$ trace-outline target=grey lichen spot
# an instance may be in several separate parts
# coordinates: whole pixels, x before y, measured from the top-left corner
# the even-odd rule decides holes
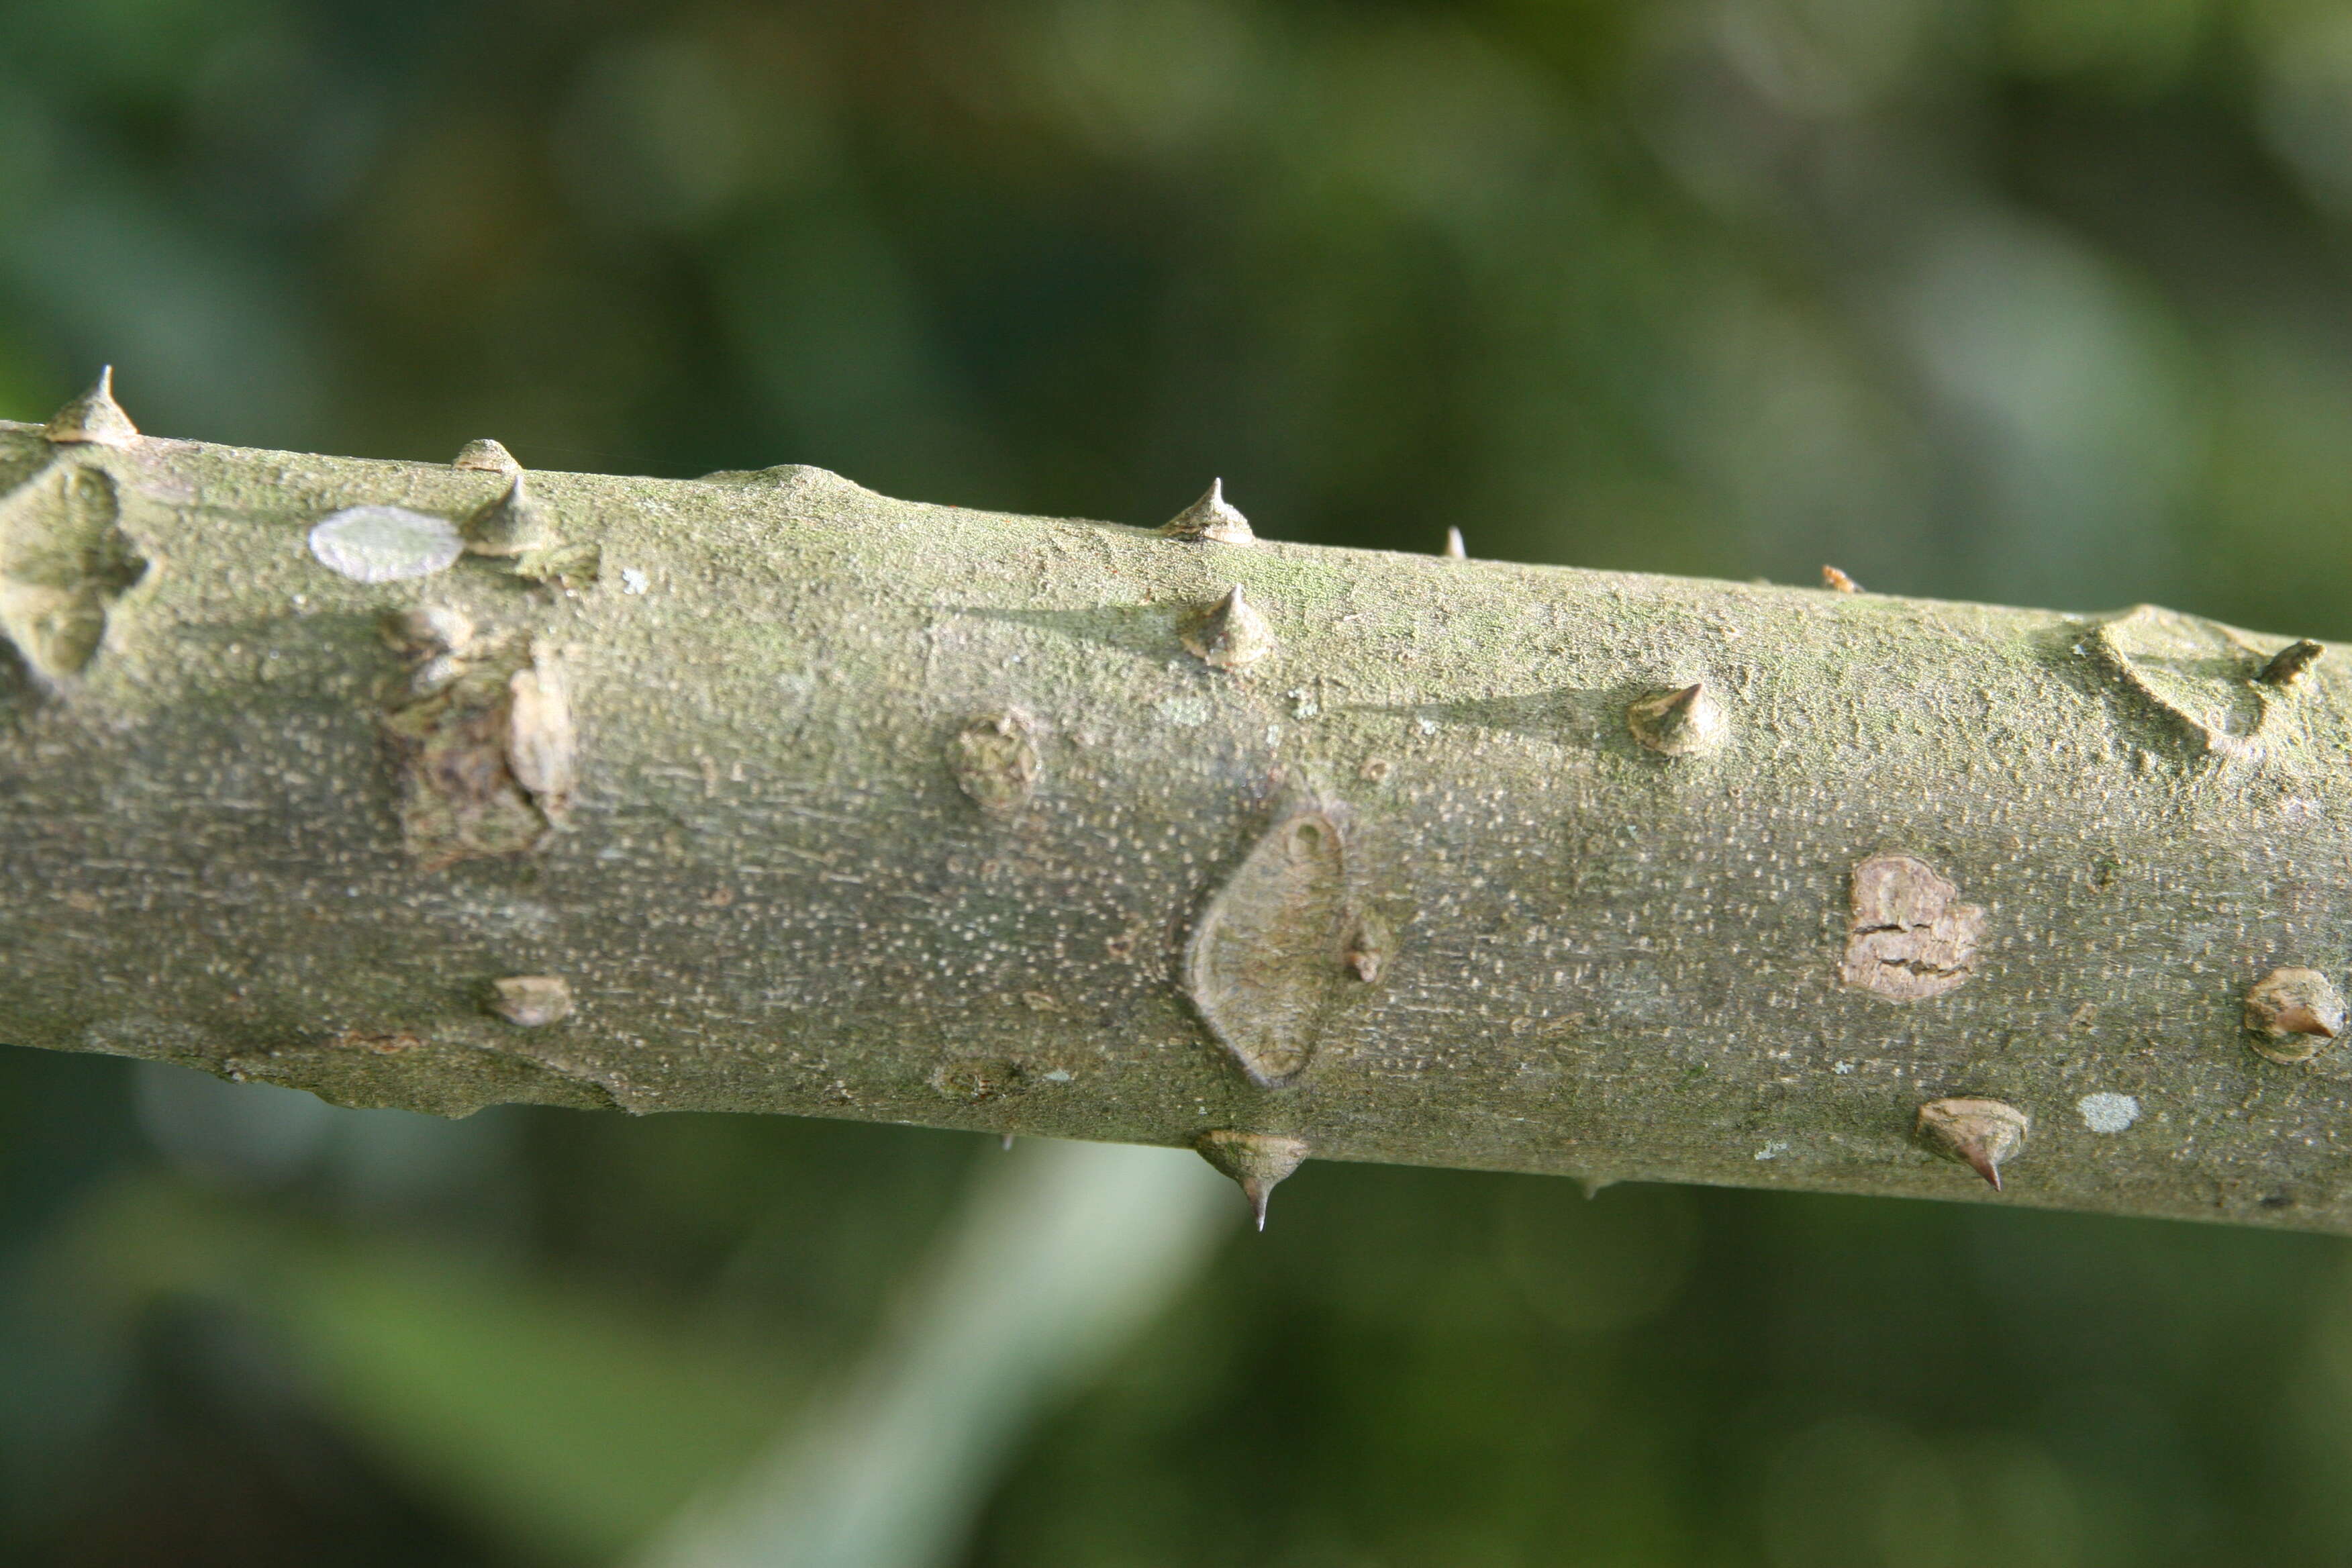
[[[1974,1098],[1946,1098],[1928,1102],[1919,1108],[1915,1125],[1916,1135],[1941,1154],[1967,1164],[1997,1191],[2002,1188],[2000,1167],[2023,1150],[2031,1121],[2025,1111],[2000,1100]]]
[[[43,430],[46,440],[56,445],[91,445],[129,448],[142,438],[135,425],[113,397],[110,364],[102,368],[93,386],[60,407]]]
[[[1034,794],[1042,765],[1034,721],[1016,708],[974,720],[961,728],[947,745],[947,764],[960,789],[987,815],[1002,817],[1015,816]]]
[[[1205,1132],[1195,1141],[1195,1148],[1214,1169],[1236,1182],[1250,1205],[1257,1230],[1264,1231],[1271,1191],[1302,1164],[1311,1152],[1308,1143],[1299,1139],[1277,1135],[1223,1130]]]
[[[2325,645],[2312,639],[2302,639],[2290,644],[2271,658],[2255,678],[2263,684],[2279,689],[2294,686],[2326,652]]]
[[[517,557],[553,549],[558,543],[554,513],[547,504],[530,492],[526,476],[516,471],[503,493],[482,507],[468,520],[464,537],[464,550],[470,553],[496,557]]]
[[[1345,865],[1339,825],[1328,810],[1314,806],[1286,816],[1265,834],[1204,909],[1188,942],[1183,963],[1183,987],[1217,1040],[1257,1085],[1276,1089],[1293,1082],[1311,1063],[1327,1013],[1354,972],[1345,953],[1348,916]]]
[[[356,582],[376,584],[428,576],[449,569],[463,552],[463,542],[456,527],[445,518],[387,505],[366,505],[341,510],[318,523],[309,533],[309,550],[323,566]]]
[[[117,601],[145,576],[149,564],[119,526],[120,504],[115,482],[100,468],[68,460],[52,463],[0,501],[0,629],[36,678],[51,686],[85,672],[101,648]]]
[[[561,1021],[572,1014],[574,1006],[570,986],[562,977],[551,975],[530,975],[501,978],[492,982],[490,1007],[499,1016],[520,1027],[542,1027]]]
[[[1651,751],[1672,757],[1702,754],[1720,747],[1728,731],[1728,723],[1718,703],[1701,681],[1687,686],[1654,693],[1629,703],[1626,717],[1628,730],[1640,743]]]
[[[996,1058],[954,1058],[940,1063],[929,1077],[929,1087],[942,1098],[962,1104],[981,1104],[1017,1092],[1025,1087],[1024,1070],[1013,1061]]]
[[[1972,973],[1985,919],[1982,907],[1958,902],[1957,888],[1923,861],[1907,855],[1879,855],[1859,865],[1852,875],[1852,922],[1840,979],[1845,984],[1901,1003],[1938,996],[1963,983]]]
[[[2345,1000],[2336,985],[2321,972],[2305,967],[2282,967],[2270,972],[2249,989],[2242,1015],[2251,1047],[2258,1054],[2276,1063],[2294,1064],[2307,1061],[2329,1046],[2345,1029],[2347,1011]]]
[[[1196,616],[1181,634],[1185,647],[1213,668],[1234,672],[1256,664],[1276,650],[1274,632],[1259,612],[1246,601],[1243,588],[1237,584]]]
[[[412,676],[411,700],[393,708],[382,720],[400,774],[402,834],[407,852],[425,869],[438,869],[468,858],[520,854],[540,847],[566,817],[575,782],[577,746],[566,676],[551,647],[539,644],[523,668],[511,668],[511,656],[474,665],[460,655],[437,655],[419,668],[447,659],[446,677],[420,693]]]
[[[2077,1100],[2077,1110],[2086,1128],[2095,1133],[2112,1134],[2126,1131],[2136,1122],[2141,1112],[2139,1101],[2134,1096],[2114,1092],[2095,1092],[2083,1097]]]
[[[520,475],[522,467],[500,442],[488,438],[478,438],[466,443],[451,464],[456,468]]]
[[[2268,711],[2258,683],[2267,660],[2230,628],[2214,622],[2145,604],[2097,626],[2089,641],[2125,689],[2216,756],[2247,755]]]
[[[1198,500],[1163,525],[1160,532],[1171,537],[1233,545],[1248,545],[1255,542],[1255,533],[1244,514],[1225,500],[1222,489],[1222,479],[1218,478]]]

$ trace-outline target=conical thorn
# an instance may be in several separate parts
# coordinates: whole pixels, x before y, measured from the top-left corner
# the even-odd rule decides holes
[[[1964,1097],[1936,1100],[1920,1107],[1915,1131],[1940,1152],[1966,1163],[1998,1192],[2003,1189],[2000,1167],[2024,1149],[2031,1119],[2020,1109],[1999,1100]]]
[[[1310,1153],[1309,1145],[1302,1140],[1278,1135],[1221,1130],[1202,1133],[1195,1142],[1195,1149],[1216,1170],[1236,1182],[1251,1207],[1257,1230],[1264,1231],[1268,1203],[1273,1188],[1296,1171]]]
[[[2307,967],[2291,966],[2273,970],[2248,989],[2243,1019],[2252,1049],[2269,1060],[2290,1065],[2310,1060],[2347,1027],[2347,1005],[2342,994],[2326,973]]]
[[[1467,558],[1466,544],[1459,526],[1448,526],[1444,553],[1446,558],[1460,560]]]
[[[474,514],[465,531],[465,548],[469,553],[509,558],[548,548],[557,542],[552,510],[529,492],[525,475],[514,472],[505,491]]]
[[[132,447],[140,438],[140,431],[113,397],[110,365],[106,365],[89,389],[61,406],[44,429],[45,439],[55,445],[81,444],[122,447]]]
[[[2336,1030],[2332,1027],[2313,1010],[2305,1006],[2293,1006],[2282,1012],[2277,1019],[2277,1026],[2289,1032],[2329,1039],[2336,1038]]]
[[[1258,662],[1275,650],[1276,641],[1269,624],[1245,598],[1243,587],[1235,584],[1223,596],[1202,612],[1182,636],[1183,646],[1212,667],[1232,672]]]
[[[1163,525],[1160,532],[1167,536],[1236,545],[1246,545],[1255,542],[1255,534],[1244,515],[1223,499],[1221,478],[1215,479],[1198,500]]]
[[[1715,749],[1722,741],[1729,727],[1720,707],[1702,681],[1652,694],[1628,705],[1627,728],[1639,742],[1650,750],[1669,756],[1689,755]]]
[[[452,466],[457,468],[513,474],[522,472],[521,465],[500,442],[490,438],[477,438],[467,443],[453,460]]]

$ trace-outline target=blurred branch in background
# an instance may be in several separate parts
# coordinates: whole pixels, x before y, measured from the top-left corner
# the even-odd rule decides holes
[[[741,1479],[690,1510],[642,1560],[643,1568],[923,1568],[957,1558],[971,1521],[1035,1415],[1057,1398],[1076,1392],[1199,1270],[1217,1233],[1238,1230],[1239,1209],[1229,1188],[1186,1151],[1027,1140],[975,1184],[968,1207],[892,1321],[842,1384],[790,1426]]]

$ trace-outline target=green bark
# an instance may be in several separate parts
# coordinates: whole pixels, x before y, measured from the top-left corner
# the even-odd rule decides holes
[[[528,530],[497,509],[512,476],[469,449],[467,467],[326,458],[0,424],[0,622],[20,667],[0,706],[0,1040],[163,1059],[366,1104],[461,1114],[493,1101],[809,1114],[1171,1145],[1223,1131],[1302,1140],[1316,1157],[1895,1194],[2352,1230],[2344,1127],[2349,1053],[2313,1032],[2247,1033],[2248,990],[2280,967],[2317,971],[2323,1016],[2352,930],[2352,671],[2340,658],[2266,668],[2287,642],[2147,607],[2106,617],[1202,537],[899,502],[805,467],[672,481],[533,472]],[[470,529],[478,551],[427,576],[368,584],[323,565],[309,534],[331,512],[392,504]],[[1997,1194],[1917,1131],[1926,1102],[1998,1100],[2029,1121]]]

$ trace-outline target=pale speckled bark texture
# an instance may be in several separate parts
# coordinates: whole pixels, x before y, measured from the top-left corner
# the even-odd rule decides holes
[[[1281,544],[1233,543],[891,500],[810,468],[664,480],[532,473],[551,539],[414,578],[363,583],[321,564],[309,531],[341,508],[386,504],[476,529],[510,479],[490,469],[295,456],[149,438],[53,444],[37,426],[0,425],[0,620],[16,660],[0,705],[0,1041],[161,1058],[365,1104],[460,1114],[488,1102],[772,1111],[1174,1145],[1219,1131],[1300,1139],[1319,1157],[1947,1198],[2352,1231],[2345,1130],[2352,1047],[2278,1062],[2250,1048],[2246,993],[2281,966],[2343,979],[2352,921],[2352,668],[2339,657],[2265,671],[2287,642],[2154,609],[2095,616]],[[2031,1118],[1999,1195],[1919,1136],[1923,1102],[1995,1099]],[[1268,651],[1223,668],[1186,644],[1206,610],[1238,584],[1265,622]],[[1715,728],[1681,752],[1628,726],[1629,707],[1699,684]]]

